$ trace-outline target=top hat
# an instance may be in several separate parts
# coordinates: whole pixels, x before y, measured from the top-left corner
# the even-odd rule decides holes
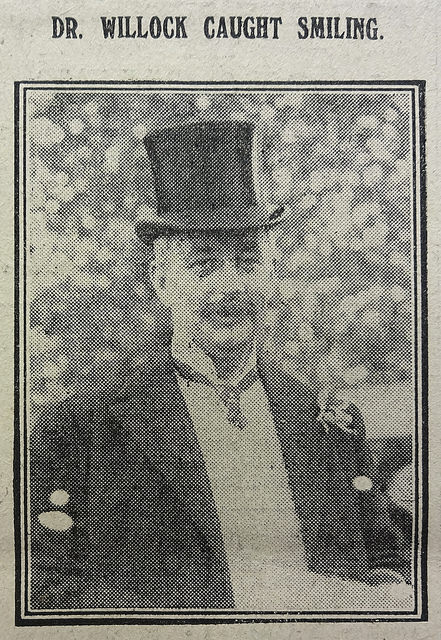
[[[138,236],[146,243],[162,235],[173,232],[234,230],[271,227],[281,221],[285,207],[281,206],[271,212],[256,197],[253,166],[255,155],[253,147],[253,124],[230,121],[210,121],[159,130],[148,135],[144,139],[153,174],[157,203],[157,212],[145,207],[147,214],[137,221],[135,229]]]

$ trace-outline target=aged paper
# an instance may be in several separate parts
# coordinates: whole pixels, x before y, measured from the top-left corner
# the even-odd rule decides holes
[[[438,148],[436,60],[439,11],[433,3],[307,6],[214,3],[147,7],[115,3],[62,8],[41,3],[25,10],[4,6],[3,162],[2,168],[5,379],[16,381],[5,388],[2,459],[2,616],[6,636],[136,637],[150,633],[213,637],[254,636],[436,637],[439,595],[437,392],[428,383],[437,379],[437,190]]]

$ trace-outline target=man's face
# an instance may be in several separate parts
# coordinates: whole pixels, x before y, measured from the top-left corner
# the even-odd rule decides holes
[[[273,257],[269,240],[265,232],[248,230],[235,233],[227,232],[217,233],[201,232],[174,236],[168,241],[165,249],[166,255],[156,257],[152,264],[151,274],[153,283],[159,298],[171,311],[174,329],[203,348],[210,355],[230,350],[253,339],[274,286]]]

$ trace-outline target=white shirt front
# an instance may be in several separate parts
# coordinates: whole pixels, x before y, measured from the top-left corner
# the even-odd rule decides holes
[[[178,383],[187,405],[204,459],[220,522],[228,561],[236,608],[242,609],[282,606],[281,599],[307,570],[298,517],[292,499],[279,441],[264,388],[260,379],[242,393],[240,400],[241,411],[247,424],[242,430],[228,420],[226,407],[214,388],[205,383],[189,381],[178,375]],[[209,378],[213,384],[219,384],[213,364],[207,356],[194,346],[183,346],[174,342],[173,356]],[[256,364],[255,350],[229,383],[237,384]]]

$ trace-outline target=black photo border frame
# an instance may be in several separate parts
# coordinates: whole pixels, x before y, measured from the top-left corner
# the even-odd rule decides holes
[[[15,626],[92,625],[137,625],[216,624],[276,622],[415,622],[428,621],[427,563],[428,513],[428,346],[426,179],[425,80],[303,81],[129,81],[116,81],[24,80],[14,82],[14,197],[15,207],[14,230],[14,266],[15,272],[14,308],[15,314],[14,335],[14,520],[15,564]],[[416,491],[417,504],[414,549],[414,572],[419,568],[420,576],[414,584],[416,605],[414,611],[332,612],[269,611],[203,610],[91,610],[30,611],[27,604],[28,538],[27,523],[22,514],[23,496],[27,496],[26,449],[22,441],[22,432],[27,427],[21,415],[26,416],[26,371],[25,362],[26,324],[26,282],[24,276],[26,272],[26,235],[26,94],[28,90],[102,91],[106,89],[121,91],[145,90],[226,91],[267,91],[288,90],[292,88],[308,91],[320,90],[345,91],[408,91],[412,93],[411,110],[413,184],[413,232],[418,231],[419,245],[413,242],[414,284],[415,367],[422,369],[415,376],[415,417],[421,421],[421,433],[415,427],[415,473],[416,485],[421,488],[421,499]],[[419,378],[422,386],[418,391]]]

